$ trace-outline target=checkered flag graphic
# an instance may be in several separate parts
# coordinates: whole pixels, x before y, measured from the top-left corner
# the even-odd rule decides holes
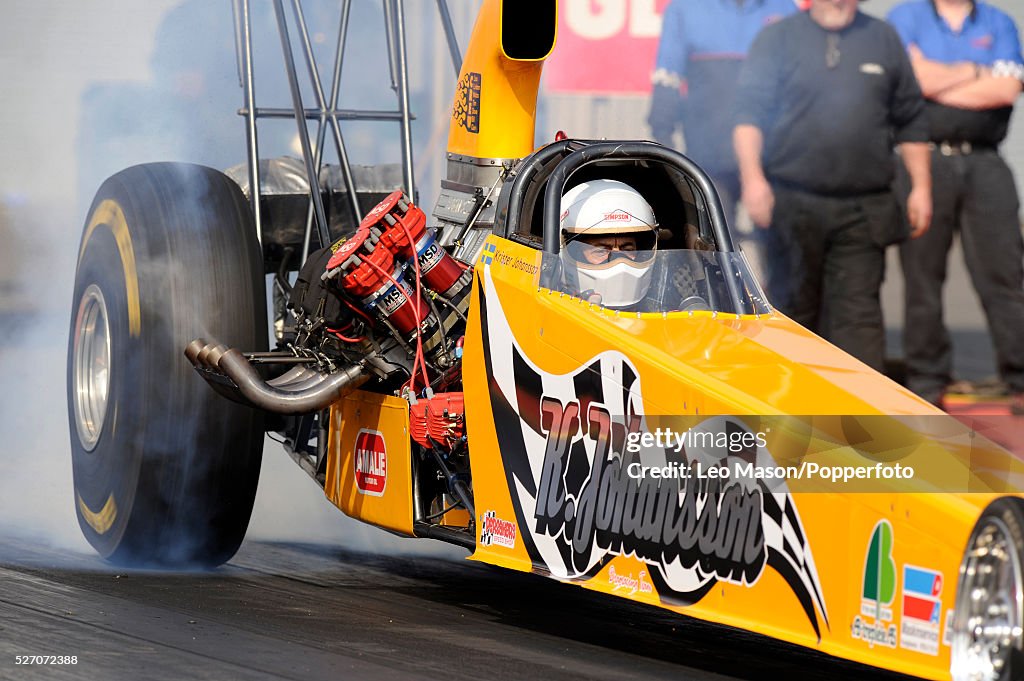
[[[490,546],[493,542],[493,533],[488,528],[494,526],[486,521],[489,519],[493,520],[496,516],[496,512],[492,510],[486,512],[480,516],[480,528],[481,526],[480,541],[481,545],[486,546]]]
[[[769,564],[792,584],[797,580],[803,589],[794,589],[806,610],[816,605],[828,625],[828,616],[816,567],[793,497],[787,492],[770,492],[765,489],[763,493],[763,524]],[[813,597],[813,604],[806,601]]]

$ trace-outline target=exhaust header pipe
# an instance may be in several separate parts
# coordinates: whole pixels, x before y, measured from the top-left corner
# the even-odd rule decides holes
[[[270,412],[289,415],[312,413],[324,409],[368,380],[369,374],[363,365],[356,364],[342,370],[326,374],[306,366],[296,366],[278,378],[265,381],[241,351],[221,344],[210,343],[203,339],[196,339],[188,344],[184,353],[200,374],[218,392],[244,404]]]

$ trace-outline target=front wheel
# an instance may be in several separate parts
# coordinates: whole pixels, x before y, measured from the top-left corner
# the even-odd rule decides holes
[[[76,274],[68,356],[68,397],[76,511],[82,531],[95,549],[112,562],[162,566],[217,565],[231,558],[242,541],[252,509],[262,456],[263,432],[261,413],[221,398],[196,375],[182,352],[189,340],[201,336],[244,349],[263,350],[268,345],[263,270],[253,222],[243,194],[231,180],[215,170],[194,165],[163,163],[132,167],[108,179],[97,192],[82,238]]]
[[[954,681],[1020,681],[1024,676],[1024,573],[1022,569],[1024,550],[1024,514],[1020,500],[1007,498],[994,502],[982,513],[969,539],[960,568],[952,627],[951,674]]]

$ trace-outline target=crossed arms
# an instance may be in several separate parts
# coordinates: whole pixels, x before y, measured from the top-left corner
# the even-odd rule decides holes
[[[952,107],[977,110],[993,109],[1011,106],[1022,91],[1022,85],[1020,67],[1012,64],[1000,65],[993,67],[982,66],[971,62],[943,63],[926,58],[916,45],[911,44],[908,49],[913,69],[925,97],[940,104]]]

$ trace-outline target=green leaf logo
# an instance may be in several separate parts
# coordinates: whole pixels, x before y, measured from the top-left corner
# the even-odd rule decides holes
[[[895,597],[896,585],[896,566],[892,557],[893,541],[893,530],[889,521],[883,519],[877,523],[872,533],[865,561],[862,597],[866,600],[874,601],[878,606],[891,605]]]

